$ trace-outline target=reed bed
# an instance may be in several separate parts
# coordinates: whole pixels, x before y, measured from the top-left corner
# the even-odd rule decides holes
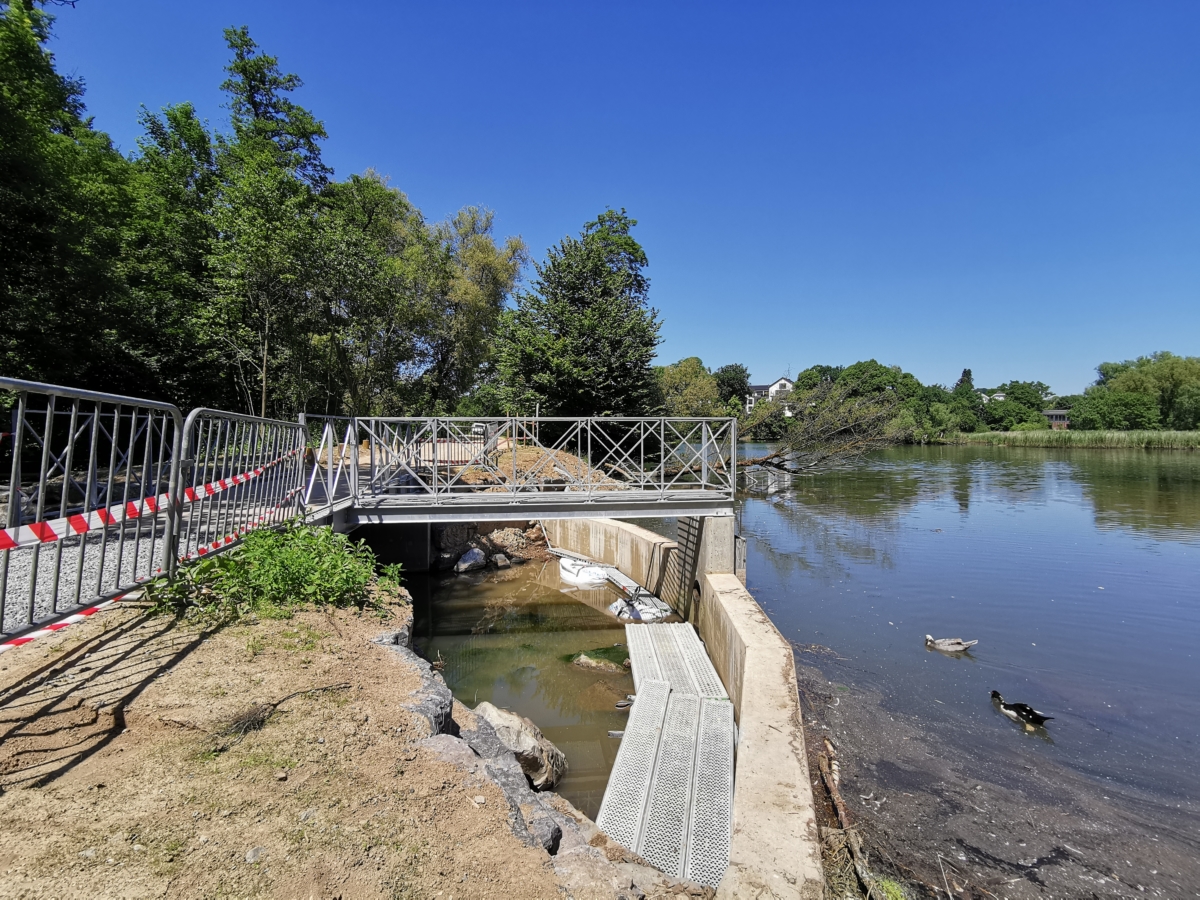
[[[1140,449],[1147,450],[1200,450],[1200,431],[1105,431],[1043,430],[1033,431],[965,433],[956,435],[952,442],[962,444],[988,444],[996,446],[1051,448]]]

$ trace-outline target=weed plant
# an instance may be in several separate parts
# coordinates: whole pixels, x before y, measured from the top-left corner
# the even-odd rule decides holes
[[[223,554],[210,556],[181,568],[173,582],[157,582],[147,591],[158,612],[176,611],[221,621],[235,620],[252,613],[265,618],[286,618],[301,606],[365,607],[378,605],[368,588],[375,577],[375,554],[362,542],[355,542],[329,528],[294,524],[280,530],[263,530],[249,533],[240,546]],[[399,588],[400,566],[386,566],[377,581],[383,593],[393,593]]]
[[[1046,430],[1033,431],[989,432],[956,434],[953,441],[962,444],[987,444],[997,446],[1008,446],[1054,448],[1135,449],[1154,450],[1200,450],[1200,431],[1108,431]]]

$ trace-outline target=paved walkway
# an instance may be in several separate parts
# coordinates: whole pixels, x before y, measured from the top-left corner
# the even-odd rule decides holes
[[[732,703],[691,624],[672,624],[626,625],[626,631],[637,694],[600,809],[598,824],[607,834],[668,874],[716,887],[729,861],[732,820],[735,730]]]

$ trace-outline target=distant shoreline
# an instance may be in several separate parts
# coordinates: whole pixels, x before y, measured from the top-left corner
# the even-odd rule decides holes
[[[1103,431],[1041,430],[1034,431],[960,433],[946,438],[946,442],[961,445],[985,444],[995,446],[1043,448],[1057,448],[1171,450],[1200,450],[1200,431]]]

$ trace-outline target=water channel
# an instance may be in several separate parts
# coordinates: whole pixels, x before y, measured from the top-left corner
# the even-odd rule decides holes
[[[786,637],[797,645],[800,662],[821,667],[831,684],[876,691],[886,709],[987,764],[1001,765],[1012,746],[1072,769],[1106,795],[1121,792],[1200,821],[1200,772],[1196,766],[1200,729],[1200,454],[979,447],[905,447],[875,455],[862,463],[796,480],[772,493],[744,493],[738,503],[739,530],[749,541],[748,587]],[[459,699],[470,705],[484,699],[527,715],[567,754],[571,769],[559,791],[594,817],[619,742],[606,736],[625,722],[612,703],[633,689],[628,675],[601,676],[570,665],[571,654],[624,642],[622,627],[602,610],[616,594],[570,588],[539,562],[509,572],[410,579],[416,602],[416,645],[423,656],[445,660],[444,677]],[[1026,734],[1000,715],[988,697],[992,689],[1055,716],[1048,729]],[[980,640],[971,654],[955,659],[924,649],[924,634]],[[670,520],[639,520],[639,524],[671,534]],[[746,444],[743,455],[759,455],[767,448]]]
[[[457,699],[471,707],[485,700],[529,717],[568,758],[569,770],[556,790],[589,816],[595,819],[620,742],[607,732],[623,730],[629,714],[616,710],[615,704],[634,692],[632,675],[582,669],[571,662],[576,653],[606,654],[616,662],[624,655],[625,627],[604,609],[619,596],[614,588],[578,588],[560,581],[556,559],[547,564],[535,560],[513,569],[458,575],[411,576],[406,583],[414,598],[414,648],[428,660],[441,660],[443,676]]]

